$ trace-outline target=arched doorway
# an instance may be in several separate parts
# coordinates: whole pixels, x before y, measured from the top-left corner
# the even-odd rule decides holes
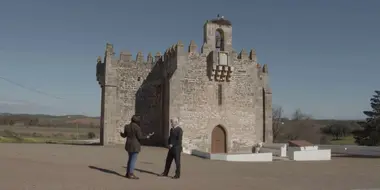
[[[211,153],[227,153],[226,132],[224,128],[222,126],[218,125],[213,129],[211,139]]]

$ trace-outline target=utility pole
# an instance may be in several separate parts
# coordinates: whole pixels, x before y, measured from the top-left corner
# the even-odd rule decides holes
[[[77,141],[79,138],[79,130],[78,123],[76,123],[77,135]]]

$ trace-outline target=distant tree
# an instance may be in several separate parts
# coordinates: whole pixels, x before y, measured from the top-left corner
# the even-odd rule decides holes
[[[276,143],[276,141],[281,131],[282,124],[282,120],[283,110],[281,106],[277,106],[272,109],[272,123],[273,127],[272,128],[273,135],[273,139]]]
[[[322,144],[329,144],[330,141],[329,141],[328,137],[324,135],[325,136],[321,136],[320,141],[319,143]]]
[[[321,132],[327,135],[329,135],[333,136],[335,140],[338,140],[342,138],[343,137],[347,136],[351,131],[349,127],[349,126],[343,124],[337,123],[335,123],[321,128]]]
[[[2,124],[5,125],[9,125],[10,120],[6,117],[5,117],[3,118],[2,119]]]
[[[314,121],[310,120],[300,120],[298,121],[292,121],[292,125],[290,126],[291,130],[288,132],[287,137],[288,135],[288,140],[305,140],[316,144],[320,142],[321,135],[318,127],[316,127]]]
[[[29,120],[29,121],[28,125],[31,126],[37,126],[39,122],[38,118],[36,118]]]
[[[297,121],[302,120],[306,120],[311,119],[311,116],[304,113],[302,113],[301,109],[298,108],[292,115],[292,120]]]
[[[355,143],[359,145],[372,146],[376,146],[380,145],[380,91],[376,90],[374,95],[373,96],[370,100],[370,104],[372,109],[372,111],[366,111],[362,112],[367,116],[367,118],[365,122],[359,122],[361,129],[360,129],[353,131],[354,136],[355,140]]]
[[[89,132],[87,136],[88,136],[89,139],[92,139],[96,137],[95,133],[93,132]]]
[[[11,126],[13,126],[15,122],[12,120],[10,120],[8,124]]]

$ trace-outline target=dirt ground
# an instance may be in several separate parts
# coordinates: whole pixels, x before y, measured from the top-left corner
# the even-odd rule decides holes
[[[156,174],[161,173],[163,169],[166,152],[164,148],[144,147],[138,158],[136,175],[140,177],[140,180],[130,180],[123,177],[125,170],[125,164],[127,160],[127,156],[122,146],[108,147],[43,144],[0,144],[0,189],[9,190],[115,190],[129,189],[138,190],[161,190],[197,189],[222,190],[226,189],[245,190],[327,190],[371,189],[380,188],[380,158],[335,158],[331,161],[311,162],[277,161],[270,163],[238,163],[219,161],[212,161],[186,155],[182,156],[182,178],[178,180],[157,177]]]

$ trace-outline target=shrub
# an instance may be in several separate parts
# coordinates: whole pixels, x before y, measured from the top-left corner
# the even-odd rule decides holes
[[[87,135],[89,139],[92,139],[96,137],[95,133],[93,132],[88,132],[88,135]]]

